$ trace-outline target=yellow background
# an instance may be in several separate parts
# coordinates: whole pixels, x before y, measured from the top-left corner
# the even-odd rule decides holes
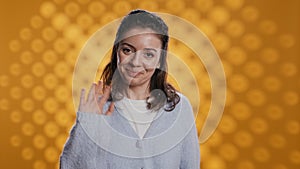
[[[1,168],[29,168],[40,169],[57,167],[58,157],[75,118],[75,111],[72,104],[71,86],[72,74],[76,58],[83,44],[92,33],[105,24],[126,14],[131,9],[140,8],[177,15],[188,20],[206,33],[216,47],[224,66],[227,80],[227,102],[222,120],[215,133],[208,141],[201,145],[201,165],[203,169],[252,169],[256,168],[285,169],[298,169],[300,165],[299,133],[300,129],[299,114],[299,59],[300,1],[294,0],[267,0],[263,1],[257,0],[248,1],[244,0],[194,0],[146,1],[132,0],[128,1],[64,0],[48,0],[23,1],[12,0],[0,2],[0,42],[1,60],[0,85],[1,89],[0,108],[1,139],[0,144],[0,158]],[[192,53],[183,45],[174,42],[170,50],[175,53],[188,55],[181,56],[191,67],[197,79],[201,93],[201,105],[199,114],[205,116],[209,106],[210,83],[204,70],[199,73],[196,69],[199,65]],[[73,29],[67,29],[72,24],[80,33],[74,37],[70,37]],[[197,126],[200,132],[204,119],[197,118]]]

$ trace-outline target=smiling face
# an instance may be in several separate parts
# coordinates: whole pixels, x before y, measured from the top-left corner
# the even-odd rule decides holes
[[[130,87],[142,86],[147,87],[149,86],[150,80],[155,71],[159,64],[161,52],[162,43],[158,35],[153,30],[145,28],[134,28],[126,32],[124,36],[125,38],[120,42],[117,54],[119,58],[118,69],[122,78],[126,84]]]

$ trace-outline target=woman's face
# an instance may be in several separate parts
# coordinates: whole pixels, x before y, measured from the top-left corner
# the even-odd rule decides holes
[[[118,64],[118,69],[125,83],[132,87],[133,86],[139,86],[148,85],[153,74],[155,70],[159,65],[162,43],[158,36],[153,30],[145,28],[134,28],[127,31],[123,37],[125,37],[120,43],[118,50],[119,63]]]

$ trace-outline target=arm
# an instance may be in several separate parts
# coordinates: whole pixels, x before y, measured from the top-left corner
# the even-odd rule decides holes
[[[198,139],[197,135],[197,131],[195,125],[193,125],[193,126],[189,133],[185,138],[183,141],[182,149],[181,154],[181,160],[180,169],[200,169],[200,151]]]
[[[183,105],[182,111],[183,110],[184,110],[186,114],[187,119],[183,119],[185,120],[192,126],[183,140],[182,144],[181,155],[180,169],[200,169],[200,148],[198,138],[197,129],[195,123],[192,107],[190,103],[186,97],[182,97]]]

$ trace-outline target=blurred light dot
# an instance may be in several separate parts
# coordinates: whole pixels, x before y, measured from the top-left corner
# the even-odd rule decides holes
[[[43,56],[43,62],[49,65],[52,65],[56,63],[58,58],[56,53],[52,50],[48,50],[43,54],[42,58]]]
[[[57,63],[54,68],[55,75],[61,78],[65,78],[66,76],[71,74],[69,66],[65,62],[61,61]]]
[[[244,92],[249,88],[249,81],[245,76],[237,74],[238,75],[233,75],[229,77],[228,83],[229,87],[233,90],[232,91],[239,93]]]
[[[48,89],[53,89],[57,86],[58,82],[58,81],[57,77],[53,74],[49,73],[50,74],[46,74],[44,77],[43,82],[44,86]]]
[[[33,28],[37,29],[42,27],[44,23],[43,19],[39,16],[37,14],[35,17],[34,15],[31,19],[30,23]]]
[[[237,148],[233,144],[229,143],[224,143],[226,144],[222,144],[222,147],[221,145],[219,149],[219,153],[225,160],[229,161],[233,161],[237,159],[239,154],[239,152]]]
[[[20,44],[19,40],[13,40],[9,42],[9,48],[12,52],[16,52],[20,51],[21,47],[21,42]]]
[[[266,113],[268,117],[272,120],[277,120],[282,118],[283,116],[283,110],[280,106],[273,104],[275,105],[271,104],[273,105],[266,106]]]
[[[80,11],[80,7],[77,3],[73,2],[68,2],[70,3],[66,4],[64,10],[67,15],[71,17],[75,17]]]
[[[256,89],[252,89],[254,90],[249,90],[251,91],[247,92],[246,97],[249,103],[250,103],[255,106],[262,106],[266,101],[266,97],[264,92],[260,90]]]
[[[298,135],[300,132],[300,126],[299,121],[293,120],[289,120],[286,124],[286,128],[287,132],[291,134]]]
[[[205,33],[207,36],[212,37],[213,37],[213,36],[216,32],[217,30],[216,25],[215,25],[209,20],[203,19],[202,21],[201,19],[201,23],[200,21],[198,25],[197,23],[197,27],[199,27],[201,31]]]
[[[32,37],[32,33],[31,29],[27,28],[22,28],[19,35],[21,36],[19,37],[23,40],[30,40]]]
[[[69,26],[65,28],[64,33],[63,31],[64,36],[69,43],[71,43],[75,41],[76,41],[77,37],[83,36],[82,33],[82,29],[77,25],[69,25]],[[67,51],[66,48],[70,48],[69,47],[68,43],[67,43],[61,53]],[[84,21],[80,20],[83,22],[85,22],[86,26],[88,27],[92,24],[87,23],[88,22],[86,19],[86,22]],[[64,43],[65,39],[61,39],[60,43]],[[81,15],[82,16],[81,14],[79,17],[79,19]],[[59,46],[56,47],[59,48]]]
[[[45,151],[44,150],[44,155],[47,162],[53,163],[57,161],[58,158],[59,160],[59,154],[58,150],[54,147],[47,147]]]
[[[132,7],[130,3],[126,1],[117,1],[112,7],[114,12],[119,15],[126,15],[130,10]]]
[[[212,38],[212,41],[215,47],[219,53],[222,53],[228,50],[231,45],[231,41],[230,40],[225,34],[220,33],[216,35]]]
[[[291,63],[283,63],[280,68],[280,70],[283,75],[288,77],[296,75],[298,70],[297,71],[297,66],[295,64]]]
[[[247,55],[245,51],[242,48],[238,47],[231,47],[227,53],[225,54],[228,59],[229,62],[235,65],[240,65],[244,63],[247,59]]]
[[[44,149],[46,147],[47,143],[47,138],[44,136],[40,134],[38,134],[34,136],[33,139],[33,144],[35,148],[40,149]]]
[[[292,91],[288,91],[284,93],[283,96],[283,100],[285,103],[286,104],[290,106],[299,105],[298,102],[299,104],[299,98],[297,93]]]
[[[37,62],[33,64],[32,67],[32,72],[36,77],[40,77],[44,75],[46,71],[45,66],[44,64],[40,62]]]
[[[27,147],[23,148],[23,149],[21,153],[23,159],[27,160],[31,160],[33,158],[34,154],[34,150],[30,147]]]
[[[270,145],[274,148],[284,148],[286,145],[286,140],[284,136],[279,134],[272,134],[269,139],[269,141]]]
[[[42,86],[37,86],[33,88],[32,92],[33,98],[39,101],[42,101],[46,96],[46,91],[44,87]]]
[[[210,156],[204,164],[203,162],[203,168],[216,169],[226,169],[226,164],[224,160],[220,157],[216,156]]]
[[[230,15],[226,8],[225,8],[221,6],[217,6],[215,7],[211,10],[210,11],[208,14],[208,16],[215,24],[219,26],[223,26],[226,22],[227,23],[230,18]]]
[[[274,48],[264,48],[260,54],[260,56],[265,63],[270,63],[268,64],[275,63],[277,60],[278,62],[279,56],[279,52]]]
[[[237,165],[237,169],[255,169],[255,167],[253,163],[254,162],[252,162],[248,160],[239,160],[238,164]]]
[[[171,13],[175,13],[175,14],[184,10],[185,10],[185,3],[184,1],[170,0],[168,1],[166,1],[166,10],[167,8],[170,12]]]
[[[33,62],[33,56],[31,52],[29,51],[25,51],[21,53],[20,58],[21,62],[24,64],[29,64]]]
[[[0,75],[0,87],[7,87],[9,84],[9,77],[6,75]]]
[[[50,41],[54,40],[57,36],[57,32],[51,27],[45,27],[42,31],[42,38],[49,42]]]
[[[298,150],[293,150],[290,152],[289,159],[292,163],[299,165],[297,164],[300,164],[300,151]]]
[[[201,12],[208,12],[212,8],[214,4],[212,3],[215,1],[200,0],[196,0],[198,1],[193,1],[194,5],[193,6],[198,10]]]
[[[21,65],[18,63],[14,63],[10,65],[9,69],[11,74],[15,76],[17,76],[21,74],[22,70],[21,69]]]
[[[244,0],[225,0],[225,5],[231,9],[233,10],[237,10],[241,8],[243,6],[244,2]]]
[[[14,123],[20,123],[22,120],[22,116],[21,112],[17,111],[14,111],[10,113],[10,120]]]
[[[54,48],[57,53],[62,54],[66,52],[66,51],[70,49],[70,44],[66,39],[62,38],[59,38],[55,40],[54,44]]]
[[[245,27],[243,23],[241,21],[237,20],[230,20],[225,26],[225,30],[228,35],[232,37],[240,37],[245,31]]]
[[[222,118],[219,125],[219,130],[220,130],[224,133],[226,134],[234,132],[236,130],[237,126],[236,122],[231,116],[227,115],[224,114],[222,117]]]
[[[262,21],[259,25],[259,29],[260,27],[261,32],[265,33],[263,34],[271,35],[275,33],[276,33],[277,29],[276,23],[274,21],[270,20],[266,20]]]
[[[70,115],[64,111],[60,110],[62,111],[58,111],[55,115],[55,120],[57,124],[63,127],[67,127],[71,122],[72,124],[72,120]]]
[[[69,89],[65,86],[61,85],[57,87],[54,94],[56,99],[61,102],[67,102],[65,101],[69,100],[71,91],[69,91]]]
[[[244,70],[246,74],[250,77],[255,78],[261,77],[264,73],[264,69],[262,65],[263,64],[258,63],[260,62],[252,61],[250,61],[246,63],[244,67]]]
[[[32,87],[34,84],[33,77],[31,75],[27,74],[25,76],[24,74],[21,78],[21,83],[23,87],[28,88]]]
[[[56,137],[58,135],[59,131],[59,129],[55,122],[49,121],[51,122],[47,122],[44,127],[44,131],[47,137],[52,138]]]
[[[33,164],[33,169],[47,169],[47,165],[44,161],[40,160],[36,160]]]
[[[56,30],[63,30],[68,24],[69,26],[70,21],[68,17],[69,16],[67,16],[63,13],[56,13],[53,17],[51,21],[51,22],[53,26]]]
[[[10,144],[14,147],[19,147],[21,145],[22,141],[21,137],[19,135],[15,135],[11,137],[10,140]]]
[[[257,35],[253,33],[251,33],[244,35],[242,38],[242,43],[245,48],[249,50],[254,51],[258,50],[262,45],[262,41],[260,37]]]
[[[23,123],[21,128],[22,132],[25,136],[32,136],[34,134],[35,130],[34,126],[30,123],[28,122],[24,122],[26,123]]]
[[[21,104],[22,110],[26,111],[27,112],[31,112],[35,107],[35,102],[30,98],[27,98],[23,99]]]
[[[257,147],[259,148],[254,148],[253,152],[253,156],[256,161],[261,162],[265,162],[269,161],[270,157],[271,157],[270,153],[266,148],[262,147]]]
[[[59,105],[58,104],[56,100],[56,99],[50,97],[48,98],[44,101],[43,106],[44,109],[47,113],[52,114],[56,111]]]
[[[158,11],[159,6],[158,3],[157,3],[154,1],[141,1],[139,2],[139,6],[142,10],[143,9],[151,11]]]
[[[238,120],[245,120],[247,119],[251,116],[251,112],[250,107],[246,104],[241,102],[237,102],[231,106],[231,111],[234,117]]]
[[[295,39],[294,39],[293,35],[285,34],[284,35],[280,35],[279,40],[280,45],[285,48],[289,48],[293,47],[295,43]]]
[[[56,7],[54,3],[50,2],[43,2],[40,7],[40,13],[43,17],[48,18],[50,18],[56,11]]]
[[[253,132],[256,134],[263,134],[267,132],[268,128],[268,123],[262,118],[256,117],[252,119],[251,118],[250,124],[250,128],[252,131]]]
[[[241,130],[237,131],[239,132],[236,132],[233,139],[234,139],[235,144],[239,146],[239,147],[243,147],[243,148],[252,146],[253,142],[253,137],[249,132]]]
[[[91,15],[84,13],[82,14],[80,14],[77,18],[77,24],[81,27],[76,27],[76,31],[72,31],[74,32],[78,32],[78,34],[81,34],[82,32],[81,28],[82,29],[87,29],[93,25],[94,23],[94,21],[92,17],[91,16]]]
[[[279,90],[281,87],[281,83],[280,79],[274,76],[268,76],[270,77],[265,77],[263,80],[263,84],[264,86],[267,90],[275,92],[275,91],[279,91]]]
[[[64,146],[65,143],[68,137],[68,135],[66,134],[61,134],[57,136],[55,140],[55,144],[58,149],[59,149]]]
[[[243,8],[241,12],[241,15],[244,20],[249,22],[253,22],[257,20],[259,16],[259,12],[257,8],[253,6],[247,6]]]
[[[90,3],[89,2],[88,11],[93,17],[98,17],[105,12],[106,8],[101,1],[94,1]]]
[[[39,109],[37,110],[35,110],[32,115],[32,119],[35,124],[42,125],[46,122],[47,118],[47,116],[46,112],[43,111]]]

